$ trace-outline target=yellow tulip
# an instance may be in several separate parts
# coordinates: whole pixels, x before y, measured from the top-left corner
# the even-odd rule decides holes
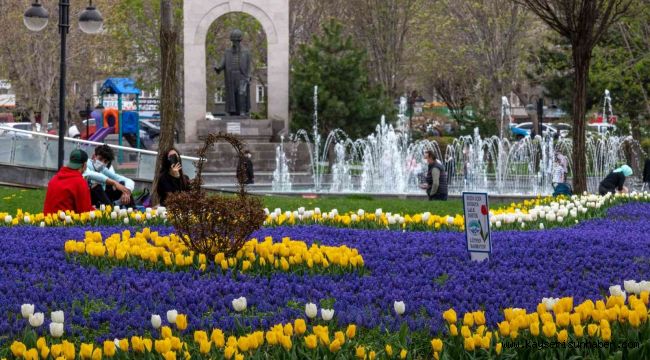
[[[163,358],[166,360],[176,360],[176,353],[172,351],[169,351],[163,354]]]
[[[635,311],[630,311],[628,315],[628,320],[631,326],[638,328],[640,325],[640,319],[639,314]]]
[[[588,327],[588,332],[589,336],[593,336],[592,337],[597,333],[598,329],[598,325],[593,324],[589,324]]]
[[[556,332],[556,328],[555,323],[551,322],[547,322],[543,325],[542,330],[543,332],[546,337],[550,337],[554,336]]]
[[[443,313],[443,319],[447,321],[449,325],[454,324],[457,322],[457,315],[454,309],[452,308],[449,309]]]
[[[363,360],[366,358],[366,353],[365,348],[361,346],[357,346],[355,351],[355,355],[358,359]]]
[[[181,331],[185,330],[186,329],[188,325],[187,320],[187,316],[183,314],[178,314],[176,320],[176,327]]]
[[[584,332],[584,326],[580,325],[573,325],[573,331],[577,338],[578,337],[582,337]]]
[[[566,329],[564,329],[557,333],[557,340],[561,343],[566,343],[568,340],[568,333]]]
[[[385,351],[388,357],[392,357],[393,353],[392,346],[388,344],[385,347]]]
[[[433,339],[431,341],[432,348],[434,352],[441,352],[443,347],[443,343],[441,339],[437,338]]]
[[[465,337],[467,338],[464,338],[464,349],[467,351],[474,351],[475,347],[474,341],[473,338],[469,337]]]
[[[35,347],[24,352],[23,357],[26,360],[39,360],[39,356],[38,351]]]
[[[199,350],[201,354],[208,354],[211,350],[212,343],[211,342],[204,339],[201,339],[199,342]]]
[[[497,343],[496,346],[495,350],[498,355],[502,352],[502,343]]]
[[[510,325],[508,321],[503,321],[498,324],[498,326],[500,335],[505,336],[509,335],[510,331]]]
[[[306,331],[306,324],[304,319],[296,319],[294,322],[294,330],[297,335],[301,335],[305,333]]]
[[[317,339],[316,335],[309,335],[309,336],[304,337],[305,345],[308,349],[315,349],[317,346]]]
[[[466,326],[462,326],[461,331],[461,335],[465,338],[467,338],[471,336],[471,332],[469,328]]]
[[[46,359],[47,359],[50,353],[50,348],[46,345],[45,345],[41,347],[40,352],[41,359],[45,360]]]
[[[93,348],[93,344],[82,343],[80,347],[80,349],[79,354],[82,359],[91,359],[92,357]]]
[[[474,325],[474,318],[472,314],[473,313],[465,313],[463,319],[463,325],[470,327]]]
[[[474,322],[477,325],[484,325],[486,321],[484,312],[482,311],[476,311],[472,313],[472,314]]]
[[[538,336],[540,333],[540,326],[538,322],[534,322],[530,324],[529,329],[530,333],[534,336]]]
[[[113,341],[107,340],[105,340],[103,346],[103,350],[104,356],[108,357],[112,357],[115,355],[116,351],[115,343]]]
[[[376,355],[375,351],[370,351],[368,355],[369,355],[369,360],[375,360],[376,356]]]
[[[101,360],[102,358],[102,350],[99,348],[95,348],[92,354],[92,360]]]
[[[354,324],[349,324],[346,330],[346,334],[347,338],[352,339],[356,336],[356,325]]]
[[[456,325],[452,324],[451,326],[450,324],[450,334],[453,336],[457,336],[458,334],[458,330]]]
[[[129,350],[129,344],[128,339],[125,338],[118,341],[119,349],[124,352],[128,352]]]
[[[602,340],[607,342],[611,341],[611,329],[609,328],[601,328],[601,336]]]
[[[10,349],[12,353],[16,358],[20,358],[24,356],[22,355],[27,351],[26,347],[23,343],[18,341],[15,341],[11,344]]]
[[[400,358],[402,359],[406,359],[408,352],[406,349],[402,349],[400,353]]]

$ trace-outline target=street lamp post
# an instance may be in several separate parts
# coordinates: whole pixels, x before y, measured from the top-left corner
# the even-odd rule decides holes
[[[59,105],[59,126],[58,149],[58,166],[59,170],[63,166],[64,156],[65,118],[66,76],[67,61],[66,60],[67,40],[70,24],[69,18],[70,0],[59,0],[59,16],[60,50]],[[31,7],[25,12],[23,18],[25,26],[30,30],[37,32],[43,30],[48,24],[49,13],[39,2],[39,0],[35,0]],[[79,26],[82,31],[89,34],[96,34],[102,31],[103,19],[100,13],[92,4],[92,0],[89,0],[89,6],[80,14],[79,21]]]

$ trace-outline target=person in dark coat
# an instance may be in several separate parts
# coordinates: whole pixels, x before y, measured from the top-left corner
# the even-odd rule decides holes
[[[253,164],[251,159],[252,155],[248,149],[244,153],[244,162],[241,158],[238,163],[237,173],[243,175],[244,180],[244,184],[254,184],[254,173]]]
[[[447,174],[446,173],[445,167],[442,163],[438,161],[434,152],[429,150],[425,154],[425,159],[427,162],[428,166],[425,183],[420,185],[421,188],[426,190],[429,200],[439,200],[446,201],[448,196]]]
[[[169,194],[189,190],[189,178],[183,174],[181,158],[178,150],[172,147],[172,148],[165,152],[161,152],[163,159],[157,190],[160,205],[164,207]]]
[[[631,167],[627,165],[623,165],[608,174],[600,183],[599,187],[599,191],[600,195],[604,195],[608,193],[627,193],[629,190],[624,185],[626,178],[633,175],[633,171]]]

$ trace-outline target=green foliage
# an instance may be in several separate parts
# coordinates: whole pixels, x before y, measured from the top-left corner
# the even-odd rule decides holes
[[[323,36],[314,37],[311,44],[301,45],[297,58],[293,62],[293,67],[291,92],[292,130],[311,129],[314,109],[313,97],[314,85],[318,85],[318,108],[319,126],[322,133],[326,134],[339,127],[352,137],[364,136],[370,132],[383,114],[390,115],[393,110],[389,99],[384,97],[380,88],[371,85],[368,79],[366,63],[366,52],[353,43],[350,37],[344,37],[342,25],[332,19],[323,29]]]

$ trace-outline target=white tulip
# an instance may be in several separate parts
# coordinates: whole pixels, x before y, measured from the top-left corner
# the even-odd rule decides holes
[[[294,211],[292,214],[294,218],[297,218],[299,215],[298,211]]]
[[[124,224],[129,224],[129,218],[127,217],[126,216],[123,220]]]
[[[56,323],[60,323],[63,324],[65,319],[64,312],[61,310],[57,311],[53,311],[51,314],[51,318],[52,322]]]
[[[157,215],[161,215],[162,213],[166,212],[166,208],[161,206],[156,209],[156,211]]]
[[[277,218],[277,214],[274,212],[270,214],[270,216],[272,220],[276,220]]]
[[[152,218],[152,214],[150,213],[146,213],[145,216],[146,220],[151,220]]]
[[[268,208],[264,208],[264,212],[267,217],[270,213]]]
[[[120,349],[119,344],[119,339],[115,338],[113,341],[117,349]]]
[[[640,292],[640,284],[638,283],[634,280],[625,280],[624,283],[624,288],[626,292],[630,293],[639,294]]]
[[[24,218],[24,223],[28,223],[27,224],[31,223],[30,218],[28,215],[25,215]]]
[[[332,211],[331,209],[331,213],[335,215],[335,216],[339,214],[337,209],[333,209]]]
[[[278,217],[282,212],[280,208],[279,208],[275,208],[274,211],[274,212]]]
[[[358,209],[357,213],[359,216],[363,216],[365,215],[365,211],[362,209]]]
[[[89,217],[92,221],[93,220],[96,218],[96,215],[94,211],[90,211],[92,212],[89,212]]]
[[[301,214],[303,214],[305,212],[305,208],[303,207],[299,207],[298,209],[298,213]]]
[[[103,204],[101,206],[100,204],[100,209],[103,213],[106,209],[106,206]]]
[[[118,219],[117,218],[117,214],[114,210],[110,215],[112,220]]]
[[[325,220],[329,219],[328,218],[328,214],[327,213],[323,213],[322,215],[322,219]]]
[[[9,224],[12,222],[12,218],[11,215],[6,215],[4,219],[5,219],[5,223]]]
[[[609,291],[611,296],[620,296],[624,298],[625,299],[626,298],[626,294],[622,289],[620,285],[609,286]]]
[[[128,214],[127,210],[121,209],[119,211],[119,217],[127,217],[128,215]]]
[[[496,221],[495,225],[496,225],[497,228],[500,228],[502,225],[501,221]]]
[[[151,314],[151,323],[153,328],[156,329],[160,328],[162,324],[162,320],[160,316],[160,315],[153,314],[152,316]]]
[[[377,208],[375,211],[375,215],[376,217],[380,217],[381,216],[383,212],[382,208]]]
[[[147,207],[145,210],[145,213],[150,213],[152,212],[152,208],[151,207]]]
[[[394,309],[397,314],[400,315],[404,314],[406,309],[405,304],[403,301],[395,301],[394,304]]]
[[[554,305],[561,299],[557,298],[554,298],[550,297],[552,298],[544,298],[543,297],[542,302],[546,307],[547,311],[549,311],[553,310]]]
[[[352,214],[351,217],[351,221],[353,222],[357,222],[358,220],[358,216],[356,214]]]
[[[542,231],[544,229],[544,225],[545,224],[541,223],[540,222],[539,227]]]
[[[284,214],[286,218],[290,218],[292,214],[292,212],[288,211],[287,210]]]
[[[64,220],[66,216],[65,212],[61,211],[60,210],[59,215],[58,213],[60,219],[63,220]]]
[[[40,227],[43,228],[44,228],[46,224],[44,223],[46,222],[42,221],[40,223]]]
[[[307,303],[305,306],[305,314],[306,314],[308,318],[312,319],[316,317],[318,312],[318,310],[316,304],[312,303]]]
[[[422,214],[422,218],[423,222],[428,222],[429,218],[430,220],[431,214],[430,212],[426,212]]]
[[[333,318],[334,314],[334,309],[321,309],[321,316],[324,321],[329,321]]]
[[[49,324],[50,335],[54,338],[59,338],[63,336],[64,332],[64,325],[61,323],[57,323],[53,322]]]
[[[233,299],[232,301],[232,305],[235,311],[240,312],[246,310],[247,305],[247,301],[245,297],[239,297],[241,298]]]
[[[65,217],[65,223],[67,224],[71,224],[72,222],[72,220],[71,215],[70,217],[69,215]]]
[[[521,227],[522,229],[525,228],[525,223],[523,222],[521,222]]]
[[[44,320],[44,314],[41,312],[37,312],[39,313],[35,313],[29,317],[29,324],[33,327],[39,327],[43,324]]]
[[[133,208],[129,207],[127,210],[128,214],[131,214],[133,212]]]
[[[449,216],[447,218],[447,224],[449,225],[453,225],[454,219],[453,217]]]
[[[395,217],[394,219],[392,216],[388,216],[388,224],[392,225],[396,223]]]
[[[174,309],[172,310],[167,311],[167,318],[168,322],[172,324],[176,323],[176,319],[178,315],[178,311]]]
[[[558,222],[563,222],[564,220],[565,219],[561,216],[558,216],[557,219]]]
[[[21,307],[21,313],[23,317],[24,318],[28,319],[30,316],[34,314],[34,305],[32,304],[22,304]]]
[[[639,292],[648,291],[650,292],[650,281],[647,281],[643,280],[645,281],[641,281],[638,283],[639,287]]]
[[[320,215],[321,213],[321,209],[318,207],[317,206],[314,210],[314,212],[316,215]]]
[[[138,223],[139,222],[142,220],[142,217],[140,213],[139,213],[135,215],[135,219]]]

